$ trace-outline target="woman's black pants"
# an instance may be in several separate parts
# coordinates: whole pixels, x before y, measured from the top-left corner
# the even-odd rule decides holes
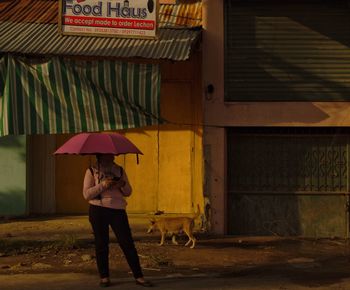
[[[95,246],[97,266],[101,278],[109,277],[109,225],[110,225],[117,238],[119,244],[136,279],[143,276],[138,256],[131,233],[127,215],[125,210],[108,208],[99,206],[90,205],[89,212],[89,220],[92,226],[95,238]]]

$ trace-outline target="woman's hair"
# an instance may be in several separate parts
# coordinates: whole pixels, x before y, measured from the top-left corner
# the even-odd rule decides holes
[[[105,154],[100,153],[96,154],[97,163],[98,162],[99,162],[103,156],[108,155],[114,155],[112,154]]]

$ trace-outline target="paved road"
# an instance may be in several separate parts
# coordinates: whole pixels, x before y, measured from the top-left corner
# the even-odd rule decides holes
[[[304,289],[323,290],[345,290],[350,289],[350,278],[341,279],[324,283],[315,284],[315,281],[308,283],[307,280],[302,283],[294,277],[288,278],[284,276],[272,275],[251,275],[240,277],[235,277],[228,275],[223,276],[218,274],[204,275],[185,276],[177,275],[161,277],[150,277],[156,285],[154,289],[175,290],[188,290],[192,289],[213,290],[225,290],[242,289],[247,290],[251,289],[256,290],[300,290]],[[91,275],[70,273],[66,274],[28,274],[4,275],[0,276],[0,289],[3,290],[88,290],[100,289],[95,276]],[[124,279],[112,279],[113,284],[109,289],[129,290],[140,289],[144,288],[134,284],[133,280],[129,278]]]

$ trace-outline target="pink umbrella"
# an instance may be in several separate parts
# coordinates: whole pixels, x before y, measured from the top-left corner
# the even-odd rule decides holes
[[[117,155],[130,153],[137,154],[143,154],[132,142],[122,135],[115,133],[80,133],[70,139],[59,148],[54,154],[68,154],[87,155],[106,154],[110,154]]]

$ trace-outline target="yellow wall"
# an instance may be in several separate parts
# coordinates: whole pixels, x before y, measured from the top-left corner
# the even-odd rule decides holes
[[[55,170],[56,174],[55,185],[56,211],[58,213],[86,213],[88,206],[82,195],[83,181],[86,169],[92,164],[93,158],[89,156],[69,155],[57,155],[55,158]],[[73,135],[69,134],[64,134],[60,135],[56,135],[56,146],[59,147]]]
[[[157,204],[158,165],[157,155],[158,149],[158,144],[157,139],[158,133],[156,129],[149,128],[148,130],[138,129],[129,130],[125,135],[129,139],[142,151],[144,155],[139,156],[139,165],[136,161],[136,156],[132,155],[128,155],[120,156],[116,159],[117,163],[123,166],[127,174],[133,189],[133,193],[132,196],[128,198],[128,210],[134,212],[148,212],[153,211]]]
[[[132,129],[120,132],[124,134],[137,145],[144,154],[138,158],[141,162],[137,165],[135,155],[118,156],[115,160],[124,167],[133,187],[133,194],[128,200],[128,213],[149,213],[158,210],[162,210],[168,213],[190,213],[195,211],[198,203],[203,211],[202,128],[198,124],[202,123],[201,81],[200,76],[201,69],[200,64],[201,56],[197,53],[189,61],[181,62],[161,62],[162,77],[161,92],[161,116],[172,123],[138,129]],[[85,170],[93,161],[93,157],[65,156],[57,156],[56,163],[56,204],[58,213],[85,213],[88,205],[82,197],[82,184]],[[57,147],[71,136],[65,135],[57,136]]]

